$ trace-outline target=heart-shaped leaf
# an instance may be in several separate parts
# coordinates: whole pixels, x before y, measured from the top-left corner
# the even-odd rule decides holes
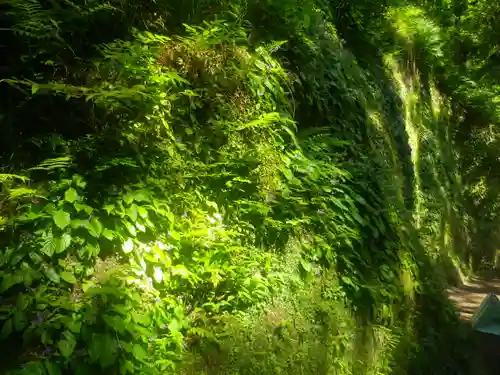
[[[62,356],[66,357],[70,357],[74,350],[76,346],[76,340],[74,336],[71,332],[67,331],[66,330],[63,334],[63,339],[59,340],[58,347],[60,352]]]
[[[56,239],[56,244],[55,251],[58,253],[60,253],[67,249],[68,247],[71,243],[71,235],[67,234],[69,233],[64,233],[61,237]]]
[[[53,217],[54,222],[60,229],[64,229],[65,228],[69,225],[71,220],[70,215],[70,214],[64,211],[59,210],[54,212],[52,217]]]
[[[79,196],[77,192],[74,188],[69,188],[65,193],[65,200],[71,203],[72,203],[79,199]]]

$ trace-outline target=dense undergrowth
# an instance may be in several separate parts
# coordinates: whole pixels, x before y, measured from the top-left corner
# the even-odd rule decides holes
[[[493,2],[445,2],[282,0],[225,1],[221,0],[165,1],[9,0],[5,2],[2,66],[0,210],[1,248],[0,267],[2,372],[17,374],[459,374],[477,373],[455,312],[445,296],[445,284],[482,267],[493,267],[498,239],[498,199],[497,94],[498,12]]]

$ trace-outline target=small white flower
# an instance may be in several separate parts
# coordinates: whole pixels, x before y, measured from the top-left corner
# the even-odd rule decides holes
[[[222,216],[218,213],[217,212],[214,216],[215,219],[219,221],[223,220],[222,219]]]

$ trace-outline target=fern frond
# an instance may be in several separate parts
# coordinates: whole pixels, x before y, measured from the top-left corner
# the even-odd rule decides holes
[[[0,174],[0,183],[2,183],[11,180],[20,180],[23,182],[29,181],[29,179],[27,176],[23,176],[14,174]]]
[[[9,191],[8,198],[11,199],[16,199],[24,197],[33,197],[38,195],[38,194],[37,190],[29,188],[23,187],[19,188],[11,189]]]
[[[72,158],[68,156],[64,156],[66,157],[63,157],[47,159],[41,163],[37,166],[29,169],[30,170],[45,170],[64,169],[69,168],[72,164]]]

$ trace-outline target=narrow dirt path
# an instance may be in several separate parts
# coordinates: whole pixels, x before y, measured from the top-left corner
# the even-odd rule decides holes
[[[477,278],[473,278],[468,281],[459,287],[451,288],[449,291],[451,300],[455,302],[463,320],[469,321],[474,313],[479,307],[482,301],[487,295],[489,293],[495,293],[500,299],[500,279],[484,280]]]
[[[493,293],[500,297],[500,279],[485,280],[478,278],[472,278],[459,287],[451,288],[449,291],[450,300],[454,301],[460,313],[461,319],[465,322],[469,323],[473,315],[480,305],[483,300],[489,293]],[[491,375],[496,375],[500,374],[500,336],[473,331],[471,339],[475,342],[471,346],[482,363],[482,367]]]

